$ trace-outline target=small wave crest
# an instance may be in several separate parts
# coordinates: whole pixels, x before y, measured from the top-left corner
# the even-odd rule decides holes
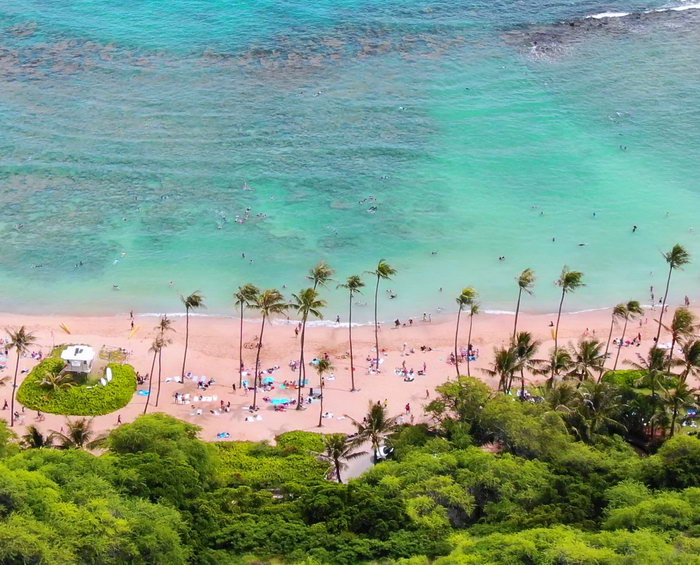
[[[647,14],[669,12],[677,12],[691,10],[700,9],[700,3],[696,2],[697,3],[684,3],[679,5],[669,6],[665,6],[660,8],[645,10],[640,13],[642,14]],[[584,19],[596,19],[598,20],[612,18],[624,18],[633,14],[629,12],[606,11],[586,16]]]

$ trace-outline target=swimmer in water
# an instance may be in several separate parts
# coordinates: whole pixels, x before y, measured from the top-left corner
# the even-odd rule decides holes
[[[633,225],[632,233],[633,231],[633,233],[637,231],[638,228],[637,225]]]

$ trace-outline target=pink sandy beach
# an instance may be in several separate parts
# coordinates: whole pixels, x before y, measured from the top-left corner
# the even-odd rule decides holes
[[[323,419],[323,428],[318,428],[319,405],[315,402],[302,411],[276,412],[262,397],[296,397],[296,390],[280,390],[277,385],[285,380],[293,381],[297,374],[289,368],[289,361],[299,359],[299,341],[294,332],[295,323],[276,323],[266,327],[260,368],[280,367],[273,375],[277,387],[270,392],[258,394],[261,420],[247,423],[245,408],[252,403],[252,393],[232,389],[232,383],[238,384],[238,319],[218,318],[192,316],[190,320],[190,341],[187,368],[194,375],[212,377],[217,382],[202,394],[191,381],[164,382],[159,407],[149,406],[149,412],[163,412],[201,426],[203,439],[215,441],[217,433],[228,432],[231,440],[270,440],[282,432],[296,430],[331,432],[352,432],[352,423],[345,415],[360,419],[366,413],[368,401],[387,401],[391,414],[403,414],[408,403],[416,423],[424,418],[423,406],[427,403],[426,390],[432,398],[434,387],[455,375],[454,366],[447,363],[454,341],[454,315],[427,322],[416,320],[411,326],[394,329],[385,324],[380,331],[380,348],[385,350],[381,374],[368,374],[367,357],[371,355],[374,341],[373,326],[364,326],[353,328],[357,391],[351,393],[347,327],[308,327],[306,339],[306,360],[328,352],[334,367],[334,380],[326,379],[324,407],[334,417]],[[148,351],[156,331],[157,318],[136,316],[133,337],[128,316],[98,317],[63,316],[59,317],[0,314],[0,328],[24,326],[37,337],[38,348],[46,355],[54,343],[81,343],[98,349],[103,346],[123,348],[130,352],[128,361],[143,375],[150,372],[152,356]],[[481,314],[475,318],[472,342],[480,351],[479,359],[471,364],[471,373],[494,386],[495,381],[485,376],[480,369],[488,368],[493,356],[493,348],[506,342],[512,333],[513,316],[505,314]],[[610,309],[590,312],[562,314],[559,345],[578,341],[586,333],[606,341],[610,324]],[[621,360],[636,360],[636,353],[646,354],[656,333],[657,310],[649,310],[640,322],[630,323],[626,337],[632,338],[640,332],[643,340],[640,347],[622,347]],[[543,358],[553,345],[551,322],[556,314],[520,314],[518,330],[529,331],[542,342],[540,350]],[[174,319],[173,343],[163,352],[163,379],[180,375],[184,340],[184,317]],[[96,431],[106,431],[116,426],[118,415],[125,424],[143,413],[145,397],[134,395],[132,401],[116,413],[94,418]],[[48,414],[39,423],[36,412],[26,409],[14,430],[21,435],[25,426],[34,424],[42,431],[60,430],[66,417]],[[175,404],[175,392],[216,396],[218,401],[194,403],[203,413],[197,416],[191,404]],[[394,372],[405,361],[407,369],[420,369],[427,364],[427,374],[407,383]],[[252,320],[244,322],[244,342],[251,342],[259,333],[259,322]],[[246,369],[254,365],[255,349],[246,348],[243,355]],[[209,411],[219,408],[220,400],[231,403],[231,411],[215,415]],[[11,385],[0,388],[0,406],[10,399]],[[12,376],[16,357],[11,350],[4,375]],[[466,346],[468,317],[463,315],[460,344]],[[20,369],[31,369],[37,362],[26,356],[20,360]],[[306,372],[312,386],[318,386],[318,378],[312,366]],[[10,409],[0,412],[0,418],[9,421]],[[421,345],[432,346],[432,351],[420,352]],[[670,321],[672,313],[670,309],[663,319]],[[70,336],[61,327],[62,323],[70,329]],[[661,343],[668,341],[668,336],[662,333]],[[466,364],[461,364],[461,372],[466,375]]]

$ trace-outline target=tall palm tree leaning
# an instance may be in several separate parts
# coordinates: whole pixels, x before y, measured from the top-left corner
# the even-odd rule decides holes
[[[186,324],[185,343],[181,375],[184,379],[185,374],[186,362],[188,348],[189,328],[189,318],[190,310],[194,310],[205,307],[204,298],[198,290],[186,297],[181,296],[181,300],[186,309]]]
[[[480,312],[480,307],[478,302],[476,301],[477,293],[474,289],[470,289],[473,294],[471,295],[473,296],[469,304],[469,319],[468,342],[468,347],[472,347],[471,346],[473,323],[474,316]],[[467,358],[467,375],[471,377],[470,366],[470,357],[468,353]]]
[[[622,334],[618,343],[618,347],[613,367],[613,371],[615,371],[618,364],[620,354],[629,321],[637,318],[643,315],[644,311],[639,302],[634,300],[627,302],[623,315],[624,322]]]
[[[162,315],[156,328],[158,330],[161,341],[158,353],[158,382],[155,406],[158,407],[162,381],[162,350],[169,344],[173,342],[170,338],[166,337],[166,332],[175,331],[172,325],[172,320],[167,317],[167,315]]]
[[[662,321],[668,295],[671,277],[673,271],[679,269],[690,262],[690,256],[683,246],[677,244],[668,252],[663,254],[664,258],[669,266],[669,270],[664,294],[662,302],[662,306],[660,314],[656,340],[653,347],[657,347],[662,326]]]
[[[694,333],[696,328],[696,318],[692,311],[685,307],[678,307],[675,312],[670,326],[664,325],[664,328],[671,333],[672,339],[668,359],[668,371],[670,371],[672,365],[675,346],[682,339],[691,337]]]
[[[338,483],[342,483],[341,474],[341,470],[347,467],[346,461],[354,459],[366,454],[366,451],[354,451],[355,443],[348,440],[346,435],[341,433],[323,435],[324,451],[317,454],[319,458],[332,464],[334,468],[334,472]]]
[[[539,340],[534,340],[530,332],[519,332],[516,336],[513,344],[518,361],[518,366],[520,373],[521,388],[520,397],[521,402],[525,400],[525,379],[524,374],[526,370],[534,372],[541,367],[543,361],[534,359],[540,344]],[[510,382],[507,388],[511,388]]]
[[[319,414],[318,427],[322,427],[323,410],[324,398],[324,374],[334,369],[330,362],[325,359],[320,357],[316,366],[316,370],[318,374],[319,378],[320,388],[320,407]]]
[[[612,339],[612,335],[616,322],[620,319],[624,319],[627,309],[626,304],[620,303],[613,307],[611,315],[611,322],[609,332],[606,343],[604,355],[605,359],[607,359],[609,351],[609,347]],[[597,380],[598,384],[599,383],[605,370],[605,365],[603,362]]]
[[[513,342],[516,342],[517,326],[522,294],[524,292],[532,296],[535,280],[535,275],[533,269],[527,268],[521,272],[517,279],[518,287],[518,295],[515,313],[515,316],[513,332]]]
[[[348,326],[349,344],[350,360],[351,382],[351,392],[355,392],[354,369],[354,362],[352,338],[352,307],[354,295],[360,293],[365,284],[359,275],[352,275],[347,278],[346,283],[338,285],[338,288],[343,288],[349,291],[349,311]]]
[[[258,294],[254,303],[249,307],[258,311],[262,314],[261,329],[256,353],[255,370],[253,378],[254,393],[253,402],[253,409],[257,409],[257,394],[259,373],[260,355],[263,342],[265,323],[270,316],[283,313],[287,310],[289,306],[285,301],[284,297],[277,289],[268,289]]]
[[[376,283],[374,305],[375,346],[376,350],[375,361],[376,370],[379,371],[380,359],[380,354],[378,338],[378,294],[380,282],[382,280],[388,280],[398,272],[387,263],[385,259],[381,259],[378,263],[377,268],[373,271],[368,271],[368,274],[376,276]]]
[[[460,377],[459,368],[459,361],[458,340],[461,314],[464,308],[472,303],[474,298],[475,293],[471,287],[467,287],[462,290],[460,294],[456,299],[456,302],[458,306],[458,311],[455,334],[454,345],[455,368],[457,377]]]
[[[561,290],[561,295],[556,324],[554,332],[554,349],[552,358],[557,359],[558,343],[558,333],[562,308],[566,294],[574,291],[584,285],[583,280],[583,272],[571,271],[568,266],[564,266],[559,278],[555,283]],[[551,380],[553,383],[554,377],[554,364],[552,364],[552,369]]]
[[[146,414],[149,403],[151,396],[152,388],[152,384],[155,377],[154,371],[157,358],[159,353],[162,348],[162,338],[159,333],[154,339],[148,351],[153,353],[153,357],[151,371],[149,376],[148,389],[148,393],[146,396],[143,413]]]
[[[301,322],[302,326],[300,344],[300,356],[298,386],[297,410],[301,410],[301,392],[306,380],[305,361],[304,355],[305,335],[306,326],[309,315],[311,315],[318,319],[322,318],[321,308],[326,307],[326,302],[318,298],[318,292],[312,288],[302,289],[298,294],[292,294],[293,300],[290,307],[295,309],[301,316]]]
[[[17,386],[17,379],[20,359],[36,341],[35,336],[27,331],[25,326],[21,326],[18,330],[5,329],[10,342],[6,348],[10,350],[14,349],[16,354],[16,361],[11,396],[11,427],[13,427],[15,419],[14,414],[15,399]]]
[[[244,309],[254,303],[259,292],[259,289],[255,286],[251,284],[245,284],[234,293],[235,303],[240,309],[239,347],[239,389],[242,385],[242,376],[244,364],[243,361],[243,329]]]

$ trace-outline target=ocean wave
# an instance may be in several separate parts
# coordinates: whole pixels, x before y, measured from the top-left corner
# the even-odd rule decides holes
[[[684,4],[645,10],[637,14],[649,14],[669,12],[678,12],[690,10],[700,9],[700,3],[684,3]],[[607,11],[585,16],[585,19],[596,19],[621,18],[634,15],[634,13],[628,12],[620,12]]]
[[[586,16],[585,19],[596,19],[615,18],[626,17],[632,14],[628,12],[602,12],[595,14]]]

